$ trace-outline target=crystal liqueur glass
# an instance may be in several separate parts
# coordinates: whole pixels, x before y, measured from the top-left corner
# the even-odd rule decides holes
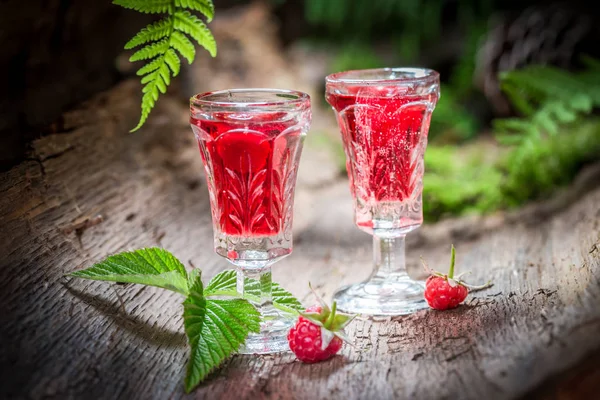
[[[424,166],[424,155],[431,115],[439,96],[439,74],[429,69],[403,68],[387,68],[382,69],[348,71],[329,75],[326,79],[326,99],[334,110],[343,137],[347,170],[354,202],[355,222],[360,229],[372,235],[374,244],[374,269],[368,281],[342,288],[333,295],[339,309],[348,312],[376,315],[401,315],[411,313],[426,306],[423,296],[423,284],[413,280],[407,275],[405,267],[405,236],[422,224],[422,194]]]
[[[261,332],[250,336],[242,353],[266,353],[289,351],[286,336],[294,317],[283,313],[273,307],[271,295],[271,265],[292,252],[292,211],[297,170],[303,142],[311,121],[310,99],[307,94],[295,91],[268,89],[234,89],[200,94],[191,98],[191,125],[197,139],[206,173],[212,215],[215,252],[234,264],[238,272],[237,289],[240,295],[252,301],[262,314]],[[261,292],[259,297],[250,295],[250,285]]]

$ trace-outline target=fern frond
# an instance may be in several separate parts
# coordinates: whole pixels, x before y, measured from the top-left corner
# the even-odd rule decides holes
[[[187,11],[177,11],[174,15],[174,28],[189,35],[196,40],[198,44],[202,46],[214,57],[216,56],[216,42],[211,32],[201,20]]]
[[[207,17],[207,21],[211,22],[214,16],[214,4],[209,0],[175,0],[175,6],[178,7],[185,8],[201,12],[203,15]]]
[[[166,52],[169,47],[170,42],[168,38],[165,38],[161,40],[144,47],[137,51],[130,57],[129,62],[151,59]]]
[[[136,72],[136,75],[141,76],[143,76],[150,73],[159,68],[163,61],[161,57],[157,58],[156,58],[141,68]],[[143,80],[142,83],[144,83]]]
[[[185,35],[178,31],[174,31],[171,35],[170,46],[179,52],[183,57],[187,59],[190,65],[195,57],[195,49],[193,44]]]
[[[130,49],[143,46],[130,56],[130,61],[149,60],[136,73],[141,79],[143,93],[140,119],[137,125],[132,131],[136,131],[144,124],[160,95],[166,93],[172,77],[179,75],[181,63],[178,51],[191,65],[196,53],[194,45],[186,35],[188,35],[206,49],[214,57],[216,53],[216,43],[212,34],[203,21],[185,9],[200,11],[210,21],[214,14],[214,6],[212,0],[116,0],[112,3],[131,9],[147,13],[167,13],[164,18],[145,27],[126,43],[125,48]]]
[[[164,13],[168,11],[172,4],[172,0],[113,0],[113,4],[121,6],[125,8],[134,10],[139,12],[151,14]]]
[[[593,61],[587,61],[590,67],[587,71],[576,74],[553,67],[543,66],[534,66],[521,70],[508,72],[501,75],[502,87],[518,111],[526,117],[496,120],[492,122],[499,141],[504,144],[518,144],[531,138],[537,141],[545,135],[555,135],[559,133],[561,126],[573,123],[583,116],[591,113],[594,107],[600,107],[600,69],[594,67]],[[514,138],[509,138],[509,134],[516,134]]]
[[[165,54],[165,62],[169,67],[171,70],[174,77],[177,76],[180,70],[180,62],[179,58],[173,49],[169,49]]]
[[[139,32],[130,40],[125,44],[124,49],[132,49],[142,44],[150,42],[159,40],[166,37],[171,33],[173,21],[171,17],[168,17],[161,20],[151,24],[144,28]]]

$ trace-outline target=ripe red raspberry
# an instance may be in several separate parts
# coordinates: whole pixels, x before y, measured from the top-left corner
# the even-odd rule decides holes
[[[444,310],[454,308],[464,301],[469,293],[469,289],[483,289],[492,285],[489,282],[481,286],[475,286],[469,285],[460,279],[461,274],[454,278],[455,254],[455,249],[452,245],[451,252],[451,263],[448,275],[442,273],[430,270],[424,262],[422,263],[431,275],[426,282],[424,296],[430,307],[437,310]]]
[[[342,341],[339,337],[335,336],[324,350],[322,348],[321,328],[313,323],[309,320],[303,317],[299,317],[299,319],[295,326],[291,328],[288,334],[288,340],[290,348],[296,355],[298,359],[306,363],[313,363],[326,360],[336,354],[342,348]]]
[[[438,276],[432,275],[427,279],[425,291],[424,295],[427,302],[433,309],[440,310],[444,310],[454,308],[464,301],[468,294],[468,288],[458,283],[456,286],[452,287],[448,281],[448,280]]]
[[[342,339],[346,340],[343,329],[355,317],[351,315],[340,313],[336,313],[336,303],[334,302],[331,309],[315,294],[322,306],[317,305],[307,308],[300,316],[294,327],[292,327],[287,336],[290,348],[296,355],[298,359],[306,363],[313,363],[326,360],[336,354],[341,348],[343,343]]]

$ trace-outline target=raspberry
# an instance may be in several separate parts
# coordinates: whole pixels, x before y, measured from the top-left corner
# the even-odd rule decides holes
[[[426,280],[424,296],[430,307],[437,310],[444,310],[456,307],[465,300],[470,290],[479,290],[491,286],[491,281],[484,285],[478,286],[469,285],[460,279],[461,274],[454,278],[455,256],[455,249],[452,245],[451,252],[451,263],[448,275],[442,273],[430,270],[423,260],[423,264],[426,270],[432,275]]]
[[[294,327],[288,332],[288,340],[290,348],[296,355],[298,359],[306,363],[313,363],[326,360],[336,354],[342,348],[342,341],[339,337],[335,336],[324,350],[322,348],[321,328],[313,323],[309,320],[300,316],[298,321]]]
[[[308,308],[300,316],[296,324],[289,332],[287,337],[290,348],[296,355],[298,359],[306,363],[313,363],[326,360],[339,352],[342,346],[343,340],[347,340],[345,336],[344,329],[355,316],[341,313],[336,313],[336,303],[334,302],[331,309],[315,294],[321,305],[315,305]]]
[[[426,282],[426,286],[424,295],[427,302],[431,308],[438,310],[444,310],[454,308],[464,301],[468,294],[468,288],[458,283],[454,288],[450,284],[447,279],[433,275],[428,278]]]

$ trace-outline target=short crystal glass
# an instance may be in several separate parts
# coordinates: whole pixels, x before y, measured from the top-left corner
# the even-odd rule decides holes
[[[350,71],[331,74],[326,79],[326,99],[335,112],[343,138],[347,169],[352,195],[354,199],[355,222],[360,229],[372,235],[374,244],[374,266],[372,274],[367,281],[342,288],[335,293],[334,297],[340,310],[354,313],[374,315],[398,315],[409,314],[426,306],[423,295],[423,284],[410,278],[407,274],[405,266],[405,235],[422,225],[422,194],[424,167],[424,155],[431,115],[439,97],[439,74],[433,70],[414,68],[386,68],[379,69]]]
[[[289,350],[286,335],[293,322],[293,316],[282,313],[273,306],[271,294],[271,265],[292,252],[292,217],[294,193],[298,166],[303,143],[311,121],[310,99],[307,94],[295,91],[271,89],[233,89],[199,94],[191,98],[191,126],[197,139],[206,174],[212,215],[215,252],[234,264],[238,272],[237,289],[241,296],[251,300],[262,314],[261,332],[249,337],[240,353],[271,353]],[[261,293],[258,299],[250,294],[250,286],[260,288]]]

